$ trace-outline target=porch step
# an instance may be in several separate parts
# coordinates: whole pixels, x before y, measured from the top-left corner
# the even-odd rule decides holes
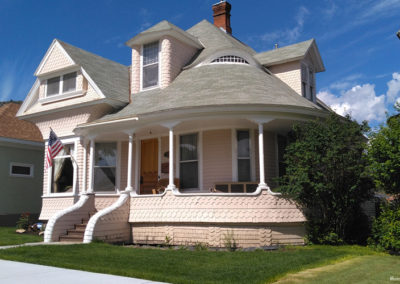
[[[92,212],[88,214],[88,217],[82,218],[80,224],[76,224],[74,225],[74,229],[69,229],[65,235],[61,235],[59,239],[60,242],[83,242],[84,234],[87,225],[89,220],[96,212]]]

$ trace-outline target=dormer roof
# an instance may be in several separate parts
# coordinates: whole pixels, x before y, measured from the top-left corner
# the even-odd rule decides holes
[[[211,56],[218,53],[222,51],[228,53],[235,50],[244,52],[250,55],[256,54],[256,52],[250,47],[224,31],[212,24],[206,20],[203,20],[186,31],[186,32],[199,39],[205,48],[184,68],[189,68],[197,65],[206,60]]]
[[[259,53],[254,56],[262,65],[267,67],[285,63],[289,62],[303,59],[309,52],[315,68],[315,72],[321,72],[325,70],[318,48],[316,44],[315,39],[311,39],[306,41],[283,47],[274,49],[269,51]]]
[[[185,43],[198,49],[204,48],[203,47],[202,43],[195,37],[176,26],[169,22],[164,20],[146,30],[140,33],[125,43],[129,46],[146,44],[156,40],[163,36],[171,36]]]

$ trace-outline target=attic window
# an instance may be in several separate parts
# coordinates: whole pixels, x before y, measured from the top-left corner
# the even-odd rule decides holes
[[[76,82],[77,72],[72,72],[74,73],[70,73],[55,77],[48,79],[47,82],[46,97],[52,96],[59,95],[66,93],[72,92],[76,90]]]
[[[225,55],[227,56],[222,56],[213,60],[211,63],[233,63],[246,64],[250,64],[243,58],[238,56],[230,55]]]

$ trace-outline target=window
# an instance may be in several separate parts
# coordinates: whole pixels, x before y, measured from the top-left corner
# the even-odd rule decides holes
[[[158,57],[159,51],[159,45],[158,41],[153,43],[147,44],[143,46],[143,53],[142,84],[142,89],[152,87],[158,85],[159,78],[159,55]]]
[[[232,55],[225,55],[227,56],[222,56],[218,58],[213,60],[211,63],[234,63],[249,64],[246,60],[241,57]]]
[[[238,130],[237,133],[237,153],[238,175],[238,181],[240,182],[245,181],[249,181],[251,180],[250,169],[250,140],[249,131],[247,130]]]
[[[48,79],[47,82],[47,87],[46,96],[50,96],[59,95],[66,93],[72,92],[76,90],[76,82],[77,72],[73,72],[64,75]]]
[[[52,172],[52,176],[51,193],[58,193],[73,192],[73,183],[74,169],[73,162],[70,156],[74,155],[74,144],[64,144],[63,150],[53,159]]]
[[[117,154],[117,143],[95,143],[95,152],[94,175],[94,191],[99,192],[115,191],[116,183],[116,176]]]
[[[17,163],[12,162],[11,164],[10,162],[10,176],[21,177],[33,177],[33,165],[29,164],[25,164]]]
[[[180,185],[181,189],[194,189],[198,188],[198,134],[190,134],[188,135],[184,135],[180,136]]]

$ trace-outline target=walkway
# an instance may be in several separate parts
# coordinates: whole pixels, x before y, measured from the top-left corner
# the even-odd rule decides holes
[[[82,283],[89,284],[111,284],[115,283],[122,284],[139,284],[162,283],[160,282],[155,282],[148,280],[117,276],[105,274],[95,273],[76,270],[59,268],[41,265],[31,264],[19,262],[0,260],[0,283],[5,284],[10,284],[8,283],[17,284],[19,283],[24,284],[54,283],[61,284],[78,284]]]

